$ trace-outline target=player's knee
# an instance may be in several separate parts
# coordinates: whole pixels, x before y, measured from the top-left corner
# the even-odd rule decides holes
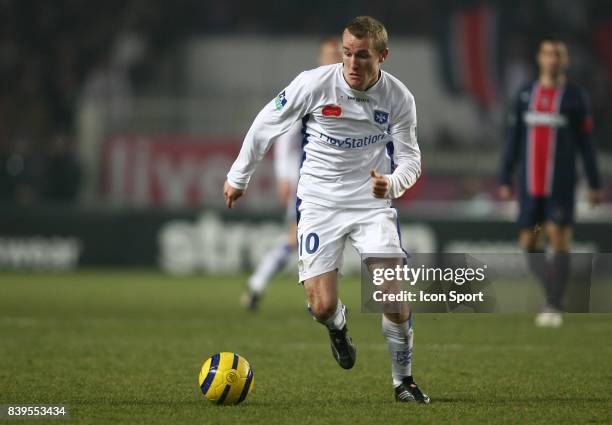
[[[309,309],[311,313],[316,319],[320,321],[324,321],[328,319],[333,316],[336,311],[337,307],[337,300],[328,299],[324,298],[316,298],[310,301]]]
[[[557,253],[564,253],[569,252],[571,247],[572,242],[572,235],[571,228],[559,226],[555,224],[549,224],[548,229],[548,236],[550,240],[550,244],[553,251]]]
[[[556,236],[550,238],[550,241],[551,247],[554,253],[564,253],[569,252],[570,245],[569,241],[567,241],[561,236],[563,235],[554,235]]]
[[[395,313],[391,313],[387,312],[384,314],[388,320],[396,324],[400,324],[406,322],[409,318],[409,313],[406,309],[406,311],[397,312]]]
[[[337,272],[333,271],[306,280],[304,284],[311,314],[319,321],[324,321],[333,316],[336,311],[338,303],[338,299],[336,287],[336,280]]]
[[[522,230],[519,236],[519,243],[524,251],[530,253],[534,253],[541,252],[542,249],[540,245],[540,236],[538,230]]]
[[[570,244],[568,243],[557,243],[559,244],[554,244],[552,245],[552,249],[555,254],[566,254],[570,252]]]

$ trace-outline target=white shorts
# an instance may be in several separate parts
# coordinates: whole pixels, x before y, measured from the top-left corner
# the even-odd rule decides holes
[[[399,234],[397,212],[394,208],[356,209],[342,209],[325,207],[307,202],[303,202],[299,207],[298,236],[298,266],[300,282],[336,269],[341,270],[345,242],[348,237],[353,247],[362,255],[372,253],[379,254],[395,254],[404,255]]]

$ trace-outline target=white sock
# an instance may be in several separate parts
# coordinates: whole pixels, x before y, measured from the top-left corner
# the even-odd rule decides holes
[[[346,308],[339,298],[338,301],[336,310],[332,316],[325,321],[320,321],[313,316],[313,318],[326,326],[331,330],[339,330],[343,329],[346,324]],[[310,304],[307,309],[312,313],[310,309]]]
[[[263,292],[276,273],[280,271],[284,267],[291,252],[291,249],[285,238],[284,238],[276,244],[262,259],[259,263],[255,271],[248,280],[247,284],[251,292],[259,294]]]
[[[412,375],[412,360],[413,338],[413,332],[411,324],[411,318],[400,324],[396,324],[388,319],[383,314],[382,321],[382,332],[388,343],[391,360],[391,369],[394,388],[402,383],[402,378]]]
[[[339,330],[343,329],[346,324],[346,308],[339,298],[338,301],[336,311],[330,318],[325,321],[325,325],[332,330]]]

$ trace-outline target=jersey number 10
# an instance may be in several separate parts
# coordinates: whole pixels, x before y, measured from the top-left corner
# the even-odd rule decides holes
[[[299,255],[301,256],[304,248],[308,254],[312,254],[318,250],[319,244],[319,236],[315,233],[310,233],[306,236],[305,243],[304,247],[304,235],[299,235],[298,239],[299,249]]]

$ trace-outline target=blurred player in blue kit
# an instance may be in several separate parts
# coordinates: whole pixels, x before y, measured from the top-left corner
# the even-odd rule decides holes
[[[510,133],[502,161],[500,195],[501,200],[510,200],[512,196],[512,182],[514,169],[518,163],[518,178],[516,194],[520,209],[518,219],[520,247],[527,253],[530,268],[543,284],[546,295],[546,302],[536,320],[538,326],[559,327],[562,323],[563,297],[570,271],[570,253],[574,218],[576,179],[576,155],[580,152],[587,181],[590,188],[589,200],[594,206],[602,201],[601,181],[598,169],[596,150],[591,136],[593,124],[588,98],[581,88],[567,80],[566,71],[569,61],[566,45],[557,39],[545,39],[541,42],[537,56],[539,78],[523,87],[519,92],[512,113]],[[552,262],[548,263],[544,255],[544,238],[543,229],[548,237],[553,253]]]
[[[274,145],[274,161],[279,197],[282,203],[286,208],[286,218],[288,225],[288,231],[264,256],[247,282],[247,287],[241,298],[241,304],[252,311],[257,309],[264,291],[269,283],[277,273],[283,269],[289,257],[295,250],[297,245],[296,198],[296,192],[302,158],[302,144],[304,136],[302,132],[302,123],[298,120],[292,128],[279,139]],[[319,66],[335,64],[342,61],[341,43],[339,38],[330,37],[322,40],[319,47],[318,62]]]
[[[338,296],[338,277],[342,266],[344,245],[347,238],[360,254],[376,253],[404,257],[398,230],[398,214],[392,206],[392,200],[399,197],[418,180],[421,172],[421,159],[416,137],[416,109],[413,94],[396,78],[379,68],[389,54],[386,28],[372,17],[363,16],[353,19],[346,27],[342,36],[343,63],[324,66],[299,74],[293,81],[262,109],[246,135],[241,151],[229,172],[224,187],[224,198],[229,209],[243,195],[257,164],[272,144],[293,128],[296,121],[301,121],[303,137],[302,148],[303,153],[297,190],[298,252],[299,281],[303,283],[310,314],[328,330],[333,357],[343,369],[352,369],[356,360],[356,349],[348,335],[346,308]],[[402,304],[397,312],[385,312],[382,316],[382,330],[389,348],[395,399],[400,402],[429,403],[429,397],[421,391],[412,376],[413,335],[412,318],[407,304]],[[371,255],[366,262],[369,268],[389,267],[388,260]]]

